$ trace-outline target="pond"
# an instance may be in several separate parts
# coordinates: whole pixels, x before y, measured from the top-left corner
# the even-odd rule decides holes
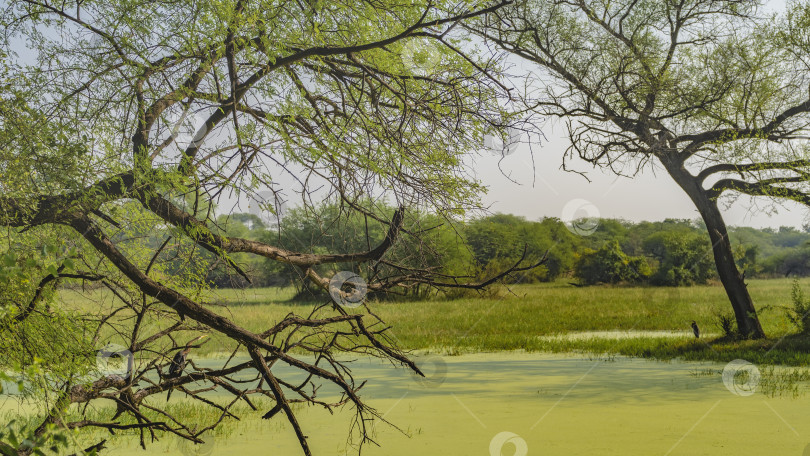
[[[370,379],[363,397],[403,433],[384,424],[376,425],[375,436],[381,447],[365,446],[362,454],[395,456],[432,455],[674,455],[763,454],[798,455],[810,454],[810,403],[805,396],[769,397],[750,384],[728,388],[719,373],[726,364],[685,362],[660,362],[620,357],[603,359],[587,357],[530,353],[495,353],[454,356],[424,356],[419,359],[428,374],[428,380],[417,380],[406,371],[375,360],[358,360],[353,368],[357,377]],[[271,422],[256,420],[226,438],[210,438],[208,445],[187,446],[167,438],[146,453],[134,446],[114,448],[115,455],[229,455],[302,454],[292,430],[279,414]],[[332,415],[322,409],[311,407],[301,410],[299,418],[315,455],[344,455],[352,410],[347,409]]]

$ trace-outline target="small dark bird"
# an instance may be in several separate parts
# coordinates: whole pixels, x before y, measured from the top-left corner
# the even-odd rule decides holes
[[[177,352],[171,362],[168,373],[167,378],[171,379],[180,377],[181,376],[186,365],[187,357],[193,343],[208,336],[202,335],[191,340],[186,344],[185,348]],[[167,401],[168,401],[174,388],[169,388],[167,395]]]
[[[699,338],[700,333],[699,328],[695,321],[692,321],[691,326],[694,334],[696,338]]]

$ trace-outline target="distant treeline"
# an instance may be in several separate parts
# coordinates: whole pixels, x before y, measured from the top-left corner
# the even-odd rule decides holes
[[[462,223],[450,224],[431,214],[412,214],[405,224],[405,231],[393,250],[384,258],[402,267],[437,268],[450,275],[464,276],[471,280],[487,277],[513,266],[524,254],[528,261],[540,259],[547,252],[547,260],[544,265],[533,270],[509,276],[504,280],[514,283],[532,283],[566,277],[583,284],[628,282],[658,285],[684,285],[704,283],[715,276],[711,245],[704,226],[697,220],[669,219],[658,222],[633,222],[611,219],[590,220],[571,228],[557,218],[530,221],[515,215],[497,214]],[[252,214],[232,214],[218,218],[219,228],[232,236],[262,240],[291,250],[326,253],[344,253],[368,250],[384,239],[387,226],[371,218],[358,215],[341,216],[339,207],[326,205],[318,209],[317,213],[294,209],[279,223],[263,223],[261,218]],[[748,227],[731,227],[729,231],[738,267],[749,277],[810,276],[810,233],[790,227],[757,229]],[[237,254],[232,258],[245,269],[254,286],[301,284],[300,272],[259,258]],[[220,265],[209,270],[208,279],[217,287],[242,287],[249,284]],[[390,273],[396,270],[384,264],[372,265],[337,265],[325,267],[322,273],[329,273],[328,269],[352,269],[362,274]],[[386,221],[394,210],[389,208],[375,215]]]

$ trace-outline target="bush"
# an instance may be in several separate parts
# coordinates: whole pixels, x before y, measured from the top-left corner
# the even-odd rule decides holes
[[[763,262],[763,272],[785,277],[803,277],[810,276],[810,246],[804,246],[799,248],[791,249],[789,251],[781,252],[772,256]]]
[[[788,307],[786,313],[787,318],[795,325],[801,334],[806,334],[810,333],[810,300],[806,300],[799,284],[798,280],[794,280],[791,295],[792,303],[791,307]]]
[[[716,319],[716,323],[718,327],[722,332],[725,337],[730,338],[736,338],[737,333],[736,326],[736,320],[732,314],[721,313],[719,312],[715,314]]]
[[[630,257],[623,252],[617,240],[604,242],[602,247],[596,251],[588,250],[580,256],[575,265],[575,276],[585,284],[631,282],[640,282],[646,279],[652,272],[644,257]]]
[[[521,217],[503,214],[497,214],[488,217],[475,220],[467,224],[464,230],[464,236],[477,264],[487,273],[498,273],[515,264],[526,249],[526,263],[536,262],[547,253],[547,262],[542,266],[530,271],[526,271],[510,279],[514,282],[529,283],[551,281],[568,272],[573,266],[574,253],[579,242],[560,220],[547,218],[539,222],[528,221]]]
[[[655,233],[644,240],[644,250],[659,262],[658,270],[651,278],[651,282],[656,285],[673,286],[679,286],[705,283],[714,273],[714,264],[710,241],[706,235],[684,230]]]

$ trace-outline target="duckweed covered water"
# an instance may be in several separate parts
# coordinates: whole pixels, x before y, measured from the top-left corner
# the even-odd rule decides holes
[[[380,423],[374,434],[381,447],[366,446],[362,454],[399,456],[428,455],[712,455],[739,454],[802,455],[810,442],[810,402],[805,394],[799,396],[764,394],[759,389],[749,396],[744,388],[731,393],[720,376],[724,364],[684,362],[660,362],[626,358],[599,359],[580,356],[515,353],[459,355],[454,357],[428,356],[420,358],[429,379],[418,381],[406,371],[375,360],[359,360],[353,368],[358,378],[369,378],[363,397],[407,435]],[[273,421],[247,420],[229,437],[211,438],[208,445],[193,447],[167,438],[143,452],[133,443],[113,449],[115,455],[296,455],[302,453],[291,429],[279,414]],[[315,455],[347,455],[346,437],[353,412],[347,408],[332,416],[321,408],[311,407],[301,410],[300,420]]]

